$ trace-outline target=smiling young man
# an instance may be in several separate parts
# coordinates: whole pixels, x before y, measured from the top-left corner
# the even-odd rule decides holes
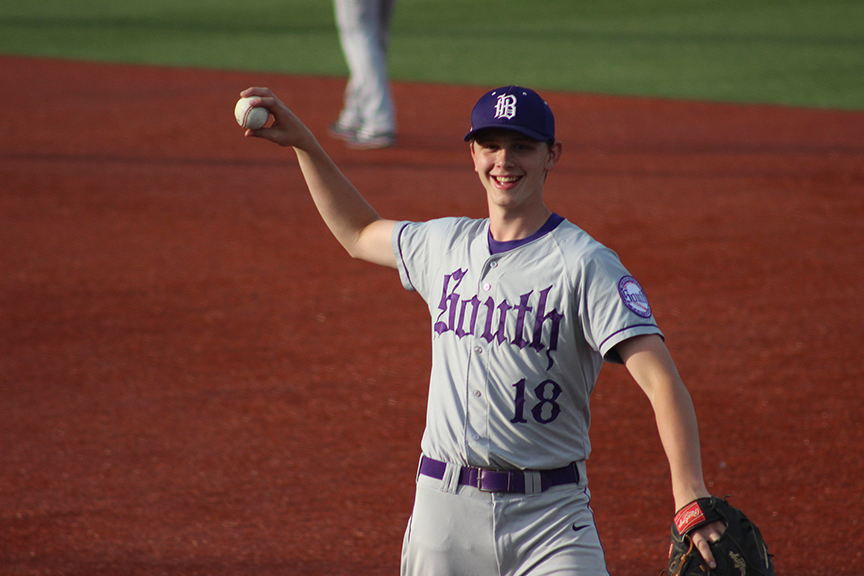
[[[475,168],[486,191],[490,218],[494,225],[491,231],[492,237],[500,241],[519,239],[537,230],[552,214],[543,201],[543,187],[547,173],[553,169],[560,157],[562,146],[560,142],[542,142],[515,131],[495,128],[488,128],[472,135],[470,149]]]
[[[245,133],[294,148],[314,203],[331,231],[351,256],[397,269],[405,289],[419,292],[429,307],[432,332],[432,361],[426,427],[422,439],[414,508],[404,537],[402,575],[608,575],[591,508],[585,460],[589,457],[589,399],[603,362],[623,363],[650,400],[669,465],[676,510],[709,494],[703,481],[696,419],[690,397],[671,359],[642,288],[613,252],[546,206],[543,196],[545,180],[561,159],[562,144],[556,140],[553,113],[533,90],[512,85],[488,92],[475,104],[466,140],[488,203],[489,218],[477,220],[457,216],[418,223],[382,219],[335,166],[308,129],[266,88],[250,88],[240,95],[257,97],[276,119],[271,127]],[[719,538],[724,525],[715,521],[692,532],[693,542],[709,563],[714,563],[707,541]]]

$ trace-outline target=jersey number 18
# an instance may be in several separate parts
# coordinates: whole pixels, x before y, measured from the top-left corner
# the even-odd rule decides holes
[[[547,424],[553,421],[559,416],[561,409],[556,401],[562,392],[561,386],[552,380],[547,379],[535,387],[533,391],[537,401],[531,410],[531,414],[534,420],[542,424]],[[510,422],[515,424],[528,422],[524,414],[526,401],[526,379],[524,378],[515,384],[515,395],[514,416]]]

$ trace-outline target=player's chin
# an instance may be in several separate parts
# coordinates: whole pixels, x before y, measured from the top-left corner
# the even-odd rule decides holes
[[[488,195],[490,203],[491,204],[503,209],[512,210],[516,210],[520,209],[526,204],[527,200],[523,195],[517,192],[506,192],[497,190]]]

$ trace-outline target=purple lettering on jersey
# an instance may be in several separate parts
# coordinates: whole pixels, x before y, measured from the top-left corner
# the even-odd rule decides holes
[[[533,291],[520,296],[520,303],[517,307],[517,319],[515,331],[515,337],[512,343],[521,349],[525,347],[529,342],[523,338],[523,332],[526,313],[531,311],[534,309],[528,305],[528,301]]]
[[[467,335],[473,335],[474,331],[474,328],[479,310],[480,302],[479,297],[475,296],[470,300],[463,300],[462,299],[458,325],[455,331],[456,335],[460,338]],[[471,317],[468,327],[468,331],[463,329],[466,309],[469,304],[472,306]]]
[[[486,308],[486,320],[484,330],[482,337],[488,342],[492,342],[494,336],[492,333],[491,328],[494,316],[495,303],[493,298],[489,297],[483,304]]]
[[[496,336],[498,344],[502,344],[507,342],[506,330],[507,312],[513,308],[505,299],[496,307],[499,311],[499,324]]]
[[[442,297],[438,307],[441,312],[438,317],[438,321],[434,324],[434,331],[439,334],[449,331],[454,330],[455,320],[457,309],[456,305],[460,297],[455,291],[461,283],[466,271],[459,269],[458,270],[445,276]],[[441,319],[449,309],[448,323],[442,322]],[[452,279],[454,282],[452,292],[448,293]]]
[[[540,298],[537,311],[535,318],[533,337],[531,345],[538,352],[542,350],[544,346],[542,340],[543,325],[548,319],[551,323],[549,345],[547,352],[548,363],[547,370],[551,369],[554,362],[551,356],[552,352],[556,351],[559,334],[560,323],[565,317],[554,309],[547,314],[546,311],[546,305],[549,293],[552,287],[551,286],[540,292]]]
[[[491,296],[482,302],[476,294],[467,299],[457,292],[467,271],[459,270],[444,276],[442,294],[438,308],[440,312],[434,324],[434,332],[439,335],[452,331],[459,339],[469,335],[474,335],[478,322],[483,321],[483,331],[479,337],[490,343],[495,342],[499,345],[508,343],[522,350],[529,347],[539,354],[545,349],[548,362],[547,371],[555,364],[551,354],[557,350],[560,327],[564,315],[554,309],[547,312],[548,299],[553,286],[541,290],[536,298],[533,290],[521,295],[517,306],[513,306],[505,300],[498,302]],[[515,319],[508,324],[510,310],[516,310]],[[544,328],[548,323],[548,337],[544,340]],[[526,338],[526,332],[529,328],[531,336],[530,341]]]

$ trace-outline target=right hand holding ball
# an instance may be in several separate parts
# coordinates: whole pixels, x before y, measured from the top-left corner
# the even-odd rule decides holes
[[[235,118],[238,124],[244,128],[255,130],[262,128],[266,124],[269,117],[269,112],[266,108],[260,107],[251,107],[249,103],[257,97],[246,97],[238,100],[235,109]]]

